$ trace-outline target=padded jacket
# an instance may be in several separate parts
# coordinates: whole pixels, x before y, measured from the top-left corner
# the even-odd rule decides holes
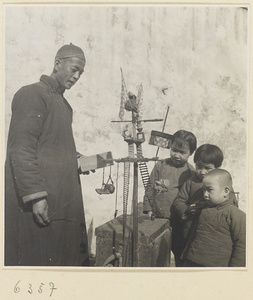
[[[232,199],[230,199],[225,201],[221,204],[215,207],[208,207],[203,209],[199,217],[198,224],[194,237],[186,254],[186,258],[198,264],[208,267],[245,267],[246,262],[246,215],[239,208],[235,206]]]

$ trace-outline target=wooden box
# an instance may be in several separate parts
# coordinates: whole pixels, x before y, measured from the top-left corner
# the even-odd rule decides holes
[[[159,219],[151,220],[145,215],[139,216],[138,221],[138,254],[137,265],[133,262],[132,239],[133,226],[132,219],[132,215],[127,215],[126,220],[126,226],[124,247],[125,259],[122,265],[118,266],[129,267],[135,265],[138,267],[170,267],[171,237],[171,229],[169,225],[169,221],[166,219]],[[106,266],[105,264],[108,260],[108,258],[113,257],[113,254],[118,253],[122,254],[123,236],[123,215],[122,215],[100,226],[95,229],[96,241],[96,266]]]

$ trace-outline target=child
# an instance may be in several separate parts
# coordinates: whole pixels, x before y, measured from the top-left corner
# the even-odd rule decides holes
[[[246,215],[239,208],[235,206],[230,196],[230,192],[232,191],[232,179],[230,174],[226,170],[220,169],[210,171],[204,178],[203,183],[204,199],[207,203],[207,207],[202,209],[199,218],[197,227],[192,240],[185,254],[186,259],[185,260],[183,266],[188,267],[245,267],[246,247]]]
[[[196,171],[192,175],[183,185],[174,201],[171,211],[172,240],[172,250],[174,254],[176,264],[177,268],[182,266],[181,256],[187,242],[189,229],[192,225],[192,223],[196,217],[202,206],[207,204],[203,200],[202,180],[208,172],[221,166],[223,159],[223,154],[220,148],[215,145],[209,144],[203,144],[195,151],[194,160]]]
[[[148,213],[151,217],[152,213],[155,217],[162,218],[170,218],[170,209],[179,189],[190,175],[193,168],[187,161],[190,155],[195,151],[197,142],[194,134],[184,130],[179,130],[173,135],[170,153],[170,158],[157,162],[151,173],[150,177],[152,188],[153,202],[151,202],[148,193],[145,194],[143,204],[143,213]]]

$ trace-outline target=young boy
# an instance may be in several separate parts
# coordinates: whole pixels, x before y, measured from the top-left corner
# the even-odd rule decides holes
[[[174,201],[171,210],[172,241],[172,250],[174,254],[176,264],[177,268],[182,266],[181,256],[187,242],[189,233],[189,229],[193,224],[202,207],[206,205],[203,199],[202,181],[206,174],[212,170],[220,167],[223,160],[223,154],[220,148],[215,145],[209,144],[202,144],[196,151],[194,157],[194,161],[196,169],[195,173],[192,173],[192,176],[186,180]]]
[[[197,142],[194,134],[184,130],[179,130],[173,135],[170,153],[170,158],[157,162],[151,173],[150,178],[152,186],[153,204],[150,200],[150,198],[146,193],[144,197],[143,206],[143,213],[148,213],[151,217],[151,214],[159,218],[170,218],[170,208],[180,188],[186,180],[191,174],[193,168],[187,161],[191,154],[195,151]]]
[[[246,255],[246,215],[239,208],[235,206],[230,196],[230,192],[232,191],[232,179],[230,173],[222,169],[217,169],[211,171],[204,176],[203,183],[204,199],[207,203],[207,207],[203,208],[199,216],[197,227],[192,240],[188,246],[185,255],[186,259],[182,265],[186,267],[245,267]]]

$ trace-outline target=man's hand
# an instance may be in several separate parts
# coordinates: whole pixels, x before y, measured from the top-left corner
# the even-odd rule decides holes
[[[33,201],[33,213],[34,219],[38,225],[43,226],[47,226],[50,222],[50,221],[48,217],[48,204],[46,198],[42,198],[44,199],[38,199]]]
[[[82,172],[80,169],[80,174],[87,175],[91,174],[90,173],[90,171],[88,171]],[[95,173],[95,170],[91,170],[92,173]]]
[[[86,171],[82,172],[80,160],[81,157],[85,157],[85,156],[79,153],[78,153],[77,157],[78,167],[78,172],[79,174],[88,175],[90,174],[90,171]],[[92,173],[95,173],[95,170],[91,170]]]

